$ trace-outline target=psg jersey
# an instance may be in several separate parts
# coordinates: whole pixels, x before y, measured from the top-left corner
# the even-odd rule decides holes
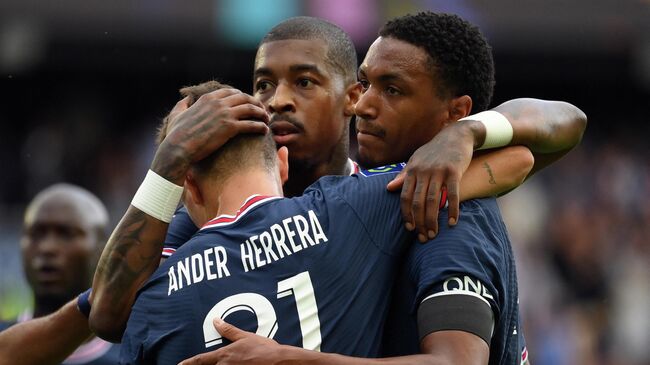
[[[386,193],[386,184],[396,175],[389,169],[348,177],[324,177],[310,187],[303,196],[292,199],[254,196],[248,199],[236,216],[221,216],[209,222],[189,241],[164,262],[139,292],[123,339],[121,359],[123,363],[177,363],[198,353],[215,350],[228,343],[213,327],[212,320],[217,316],[242,329],[275,339],[280,343],[299,346],[309,349],[365,357],[378,357],[382,331],[398,259],[414,239],[403,227],[399,207],[399,194]]]

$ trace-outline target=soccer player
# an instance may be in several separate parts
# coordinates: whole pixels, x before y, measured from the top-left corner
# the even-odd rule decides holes
[[[302,197],[282,199],[282,184],[288,177],[287,147],[277,150],[270,135],[239,135],[229,141],[215,153],[190,165],[184,174],[182,168],[200,145],[192,142],[191,148],[173,145],[174,141],[188,141],[188,135],[201,129],[186,119],[177,125],[159,148],[155,160],[173,150],[177,156],[170,162],[175,173],[186,175],[184,203],[195,223],[203,227],[196,236],[163,263],[139,292],[122,343],[121,363],[175,363],[187,357],[224,343],[224,338],[212,326],[213,317],[227,317],[242,327],[295,346],[366,357],[379,355],[382,319],[388,309],[390,288],[401,253],[412,244],[413,235],[404,228],[399,211],[399,195],[386,192],[385,186],[396,174],[390,171],[365,171],[351,177],[325,177],[312,186]],[[508,247],[503,224],[496,218],[494,201],[473,201],[472,220],[495,227],[494,235],[481,241],[493,242],[495,247]],[[156,209],[137,196],[148,189],[145,182],[134,200],[143,210]],[[192,112],[205,96],[183,114]],[[222,142],[225,138],[213,135],[212,139]],[[210,126],[217,134],[222,128]],[[219,90],[206,96],[221,95]],[[462,222],[455,229],[464,230]]]
[[[314,37],[313,42],[306,42],[309,43],[319,43],[321,50],[317,57],[310,59],[312,63],[316,61],[320,68],[316,69],[323,69],[327,72],[323,77],[329,81],[326,85],[318,84],[323,79],[313,80],[303,76],[309,76],[308,70],[304,68],[305,64],[301,63],[297,64],[298,67],[289,67],[287,72],[282,74],[278,80],[278,84],[284,83],[286,95],[291,95],[291,93],[299,93],[300,91],[304,91],[303,95],[304,99],[308,99],[310,97],[320,97],[323,102],[316,105],[312,110],[313,113],[320,113],[325,112],[316,108],[319,104],[321,107],[328,104],[328,97],[333,97],[334,93],[323,92],[314,94],[309,93],[310,90],[320,92],[319,88],[332,88],[337,85],[340,85],[341,79],[333,80],[336,82],[331,82],[330,78],[336,79],[337,75],[330,71],[338,66],[335,62],[324,62],[331,54],[327,51],[327,47],[332,43],[326,43],[321,41],[321,32],[317,37],[313,31],[311,33],[307,32],[301,32],[292,34],[291,37],[286,39],[288,41],[295,40],[296,42],[304,44],[304,37]],[[99,303],[104,306],[106,311],[98,310],[97,313],[104,313],[110,315],[99,315],[98,321],[104,320],[109,328],[117,324],[118,328],[117,333],[120,333],[119,328],[120,320],[114,320],[115,318],[124,319],[128,316],[128,312],[131,304],[124,305],[118,302],[132,300],[135,295],[135,291],[146,278],[151,271],[147,271],[150,269],[144,269],[144,259],[136,266],[142,270],[133,270],[133,267],[129,268],[134,262],[124,262],[120,263],[131,273],[129,275],[137,276],[137,280],[134,280],[132,285],[129,286],[126,281],[116,281],[120,284],[126,284],[122,286],[113,286],[111,287],[101,283],[104,279],[95,282],[105,287],[99,290],[105,297],[111,299],[100,300]],[[284,121],[282,119],[287,119],[286,116],[290,116],[299,112],[304,114],[306,109],[303,109],[305,105],[304,100],[299,98],[295,100],[290,100],[290,103],[284,108],[276,108],[276,112],[273,114],[285,114],[279,116],[276,122]],[[284,138],[289,140],[292,138],[291,134],[298,134],[299,136],[304,133],[300,129],[300,127],[296,127],[296,130],[292,131],[278,131],[278,134],[283,134]],[[565,113],[559,118],[561,122],[572,119],[577,114]],[[288,42],[279,41],[268,41],[269,44],[281,45],[286,46]],[[519,128],[513,121],[514,134],[519,135]],[[145,242],[141,240],[144,237],[141,232],[137,232],[138,241]],[[149,255],[139,255],[139,257],[150,260],[153,258]],[[512,107],[521,109],[521,103],[515,103],[516,105],[509,105]],[[118,270],[112,273],[114,275],[119,274],[120,268],[115,268]],[[115,262],[115,266],[121,265],[117,259]],[[294,52],[300,56],[304,56],[304,53]],[[274,97],[269,99],[269,103],[276,99]],[[122,295],[125,289],[129,292],[125,295]],[[567,109],[567,105],[561,105],[562,108]],[[155,249],[151,249],[148,253],[155,252]],[[142,221],[138,221],[138,223],[148,225]],[[132,238],[135,236],[125,236],[125,238]],[[275,84],[272,84],[272,90],[275,89]],[[558,104],[552,104],[553,107],[558,107]],[[540,103],[532,103],[537,106]],[[305,126],[309,123],[304,123],[305,128],[308,128]],[[106,308],[110,304],[111,308]],[[292,107],[291,103],[292,101],[294,105]],[[269,111],[272,106],[269,105]],[[346,110],[344,107],[340,110]],[[107,256],[109,257],[113,254],[109,254]],[[296,107],[301,104],[300,108]],[[295,113],[292,108],[296,109]],[[332,89],[332,91],[336,91],[336,89]],[[126,229],[126,225],[122,227]],[[92,311],[96,311],[94,307]],[[301,103],[295,104],[298,101]],[[290,125],[293,122],[289,121]],[[457,190],[452,193],[457,193]],[[284,126],[290,128],[290,126]],[[313,72],[313,67],[311,69]],[[115,245],[119,246],[123,245]]]
[[[21,240],[21,249],[25,273],[29,284],[34,294],[34,312],[24,312],[16,322],[22,322],[52,314],[89,286],[106,238],[106,226],[108,222],[108,215],[104,206],[95,195],[80,187],[67,184],[56,184],[40,192],[30,203],[25,211],[23,236]],[[88,338],[70,357],[60,356],[60,360],[80,364],[115,364],[120,347],[91,335],[85,323],[66,347],[62,345],[62,354],[68,353]],[[75,326],[79,322],[84,322],[83,315],[70,303],[67,308],[62,309],[63,315],[70,323],[64,326]],[[20,328],[10,328],[0,339],[0,352],[20,338]],[[12,363],[17,363],[41,356],[38,351],[27,351],[14,357],[2,356]],[[36,322],[31,328],[46,327],[53,323],[49,319]],[[47,341],[60,345],[59,339],[48,337]],[[21,338],[28,338],[38,331],[32,331]],[[51,337],[57,337],[58,333],[49,332]],[[28,347],[29,340],[22,345]]]
[[[454,16],[424,13],[395,19],[380,31],[380,37],[371,47],[358,72],[364,92],[356,106],[360,162],[370,166],[397,162],[406,159],[421,145],[433,137],[433,142],[416,152],[407,165],[408,173],[403,196],[412,196],[415,207],[437,203],[437,193],[444,182],[452,194],[456,194],[454,182],[462,168],[451,167],[437,175],[421,170],[421,164],[430,161],[434,164],[453,156],[465,167],[474,147],[485,146],[486,132],[483,123],[472,121],[455,122],[471,112],[485,110],[491,98],[494,81],[492,61],[489,47],[476,28]],[[445,229],[433,244],[412,246],[407,258],[405,276],[400,282],[404,294],[395,296],[407,303],[399,303],[395,315],[403,321],[386,331],[388,354],[417,353],[417,344],[435,346],[441,359],[445,358],[452,363],[463,363],[468,360],[495,363],[518,363],[525,358],[526,352],[517,317],[517,292],[514,267],[508,256],[496,256],[480,244],[475,232],[491,232],[489,227],[478,225],[466,232]],[[578,143],[584,130],[586,119],[580,111],[568,104],[517,100],[495,108],[508,116],[515,136],[502,143],[525,143],[536,152],[536,170],[560,157]],[[253,346],[238,345],[237,351],[217,350],[214,356],[202,355],[197,358],[206,363],[226,355],[231,359],[245,353],[247,360],[252,360]],[[292,349],[280,352],[289,358],[334,364],[335,358],[310,354],[299,357],[300,350]],[[405,221],[422,226],[425,216],[420,208],[419,214],[406,214]],[[415,311],[431,321],[420,323],[420,342],[416,336]],[[271,348],[264,348],[258,353],[266,353],[266,361],[273,362],[268,354],[279,354]],[[418,232],[421,240],[436,234],[426,230]],[[470,309],[471,313],[451,310],[460,306]],[[237,331],[222,324],[219,329],[231,333]],[[544,118],[556,121],[547,125],[537,122]],[[410,212],[410,204],[406,198],[405,211]],[[539,109],[521,105],[531,102]],[[498,268],[494,266],[495,259],[503,264]],[[415,278],[417,284],[409,283],[409,278]],[[338,359],[344,364],[352,359]],[[559,112],[560,119],[551,117]],[[272,342],[252,339],[267,344]],[[522,110],[532,117],[522,115]],[[456,355],[466,356],[460,360]]]

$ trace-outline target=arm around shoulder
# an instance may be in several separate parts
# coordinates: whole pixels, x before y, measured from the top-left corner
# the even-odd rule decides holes
[[[535,154],[535,165],[531,173],[533,173],[547,166],[560,158],[580,143],[587,126],[587,117],[584,112],[577,107],[569,103],[561,101],[551,101],[529,98],[521,98],[508,101],[492,109],[506,116],[513,128],[513,136],[510,145],[525,145]]]

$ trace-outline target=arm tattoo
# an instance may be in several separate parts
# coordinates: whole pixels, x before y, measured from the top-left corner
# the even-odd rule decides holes
[[[486,170],[489,176],[489,178],[488,182],[493,185],[496,185],[496,181],[493,174],[492,170],[490,166],[487,162],[484,162],[483,166]]]
[[[105,293],[118,298],[132,289],[137,289],[157,266],[160,257],[161,247],[151,243],[162,243],[165,232],[165,226],[159,221],[143,212],[131,207],[115,230],[108,243],[97,267],[97,275],[105,284]]]

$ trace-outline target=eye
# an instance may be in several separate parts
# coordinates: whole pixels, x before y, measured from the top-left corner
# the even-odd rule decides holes
[[[308,88],[314,85],[314,82],[310,79],[306,78],[302,78],[298,80],[298,86],[302,88]]]
[[[366,91],[369,87],[370,85],[368,81],[364,79],[359,79],[359,82],[362,87],[363,91]]]
[[[392,86],[388,86],[386,89],[386,92],[387,94],[392,96],[401,94],[399,90],[396,88]]]
[[[256,92],[262,92],[266,91],[272,87],[272,83],[268,81],[264,80],[261,80],[256,83],[255,88]]]

